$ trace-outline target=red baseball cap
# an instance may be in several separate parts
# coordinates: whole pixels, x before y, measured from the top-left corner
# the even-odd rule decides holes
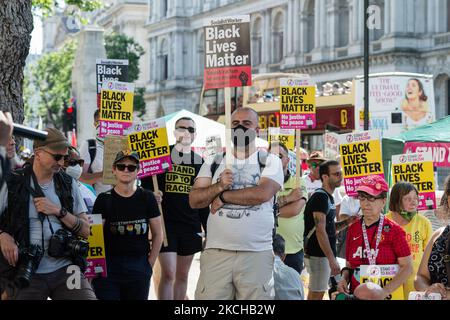
[[[357,188],[356,191],[364,192],[375,197],[379,196],[382,192],[387,192],[389,191],[389,187],[384,178],[378,175],[369,175],[371,176],[364,177]]]

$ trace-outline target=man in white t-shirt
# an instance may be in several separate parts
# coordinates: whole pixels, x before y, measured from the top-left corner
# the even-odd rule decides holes
[[[274,265],[274,257],[272,249],[272,234],[274,227],[273,198],[283,185],[283,171],[281,161],[277,156],[256,150],[255,140],[259,130],[257,113],[251,108],[238,108],[232,115],[232,137],[234,148],[231,152],[231,169],[225,169],[225,156],[218,160],[218,166],[207,162],[202,166],[190,194],[190,204],[192,208],[202,208],[210,205],[211,213],[207,222],[207,233],[205,249],[200,258],[200,273],[195,296],[196,300],[230,300],[234,299],[243,300],[274,299],[273,269]]]
[[[319,165],[327,160],[320,151],[315,151],[310,154],[310,156],[307,161],[308,166],[311,172],[303,177],[305,182],[306,187],[308,194],[308,199],[317,189],[322,187],[322,182],[319,175]],[[340,205],[342,201],[342,197],[339,191],[339,188],[336,188],[333,194],[334,199],[336,208],[336,216],[338,219],[340,210]]]
[[[112,187],[111,185],[107,185],[102,183],[103,171],[103,161],[104,145],[103,138],[99,138],[99,118],[100,120],[99,110],[97,109],[94,114],[94,125],[96,129],[96,133],[95,146],[90,146],[89,140],[85,141],[80,148],[80,156],[84,161],[83,172],[79,180],[82,182],[93,186],[95,190],[97,195],[103,192],[109,191]],[[90,151],[90,147],[95,149],[95,156],[92,162]]]

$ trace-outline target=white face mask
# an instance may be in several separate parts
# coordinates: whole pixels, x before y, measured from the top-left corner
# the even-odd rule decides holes
[[[67,167],[66,171],[66,175],[67,174],[72,177],[76,180],[78,180],[80,177],[82,173],[83,168],[79,165],[74,165],[76,166],[71,166]]]

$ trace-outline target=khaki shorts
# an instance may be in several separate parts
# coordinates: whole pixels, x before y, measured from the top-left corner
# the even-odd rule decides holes
[[[195,294],[195,300],[274,300],[274,295],[273,271],[274,265],[274,256],[272,250],[259,252],[237,251],[233,251],[218,249],[208,249],[202,252],[200,259],[200,274]]]
[[[305,264],[307,271],[309,275],[309,283],[308,290],[314,292],[326,292],[328,289],[328,285],[329,279],[331,275],[331,271],[327,257],[316,257],[310,256],[307,258],[305,258]]]

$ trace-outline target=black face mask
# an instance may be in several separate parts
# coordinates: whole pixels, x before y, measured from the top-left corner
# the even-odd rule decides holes
[[[232,138],[233,144],[237,147],[246,147],[256,139],[256,134],[255,130],[247,128],[246,127],[242,125],[238,125],[237,127],[233,128],[232,129]]]

